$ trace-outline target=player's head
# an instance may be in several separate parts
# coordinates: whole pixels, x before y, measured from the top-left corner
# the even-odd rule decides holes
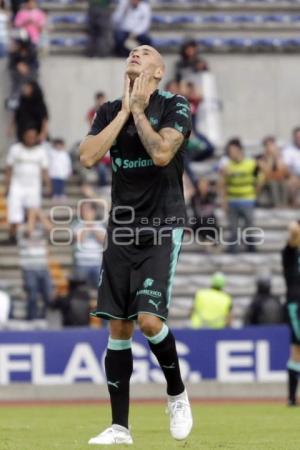
[[[239,138],[234,138],[230,140],[229,140],[226,146],[226,153],[229,158],[233,161],[237,162],[241,161],[244,157],[243,147]]]
[[[33,127],[29,127],[23,131],[21,138],[22,142],[26,147],[30,148],[35,146],[38,142],[38,131],[35,127],[31,126]]]
[[[300,150],[300,127],[296,127],[293,131],[293,138],[295,146],[299,148]]]
[[[165,65],[162,57],[160,53],[154,48],[148,45],[142,45],[135,48],[131,51],[127,60],[127,65],[126,72],[131,80],[133,80],[137,77],[143,72],[147,72],[147,73],[152,79],[158,83],[163,78],[165,70]]]

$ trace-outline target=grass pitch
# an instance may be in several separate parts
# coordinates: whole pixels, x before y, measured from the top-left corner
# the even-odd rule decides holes
[[[142,404],[136,404],[131,407],[131,422],[134,445],[129,448],[141,450],[165,450],[182,449],[217,450],[300,450],[300,408],[288,408],[284,405],[274,404],[199,404],[193,405],[194,423],[194,428],[190,438],[186,441],[177,442],[170,437],[168,429],[168,417],[164,412],[164,405]],[[110,415],[108,406],[104,405],[73,405],[71,406],[52,406],[0,407],[0,450],[85,450],[95,448],[108,448],[128,449],[127,446],[88,446],[87,442],[89,438],[96,435],[109,424]]]

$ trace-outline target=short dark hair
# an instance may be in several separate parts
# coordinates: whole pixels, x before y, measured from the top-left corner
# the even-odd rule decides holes
[[[300,126],[298,126],[294,128],[293,131],[293,135],[294,135],[299,132],[300,132]]]
[[[236,137],[235,138],[231,138],[227,143],[225,149],[225,150],[228,155],[229,148],[230,146],[234,146],[238,147],[242,152],[243,150],[243,146],[241,141],[240,138]]]
[[[52,140],[52,144],[55,145],[65,145],[65,140],[62,138],[55,138]]]
[[[105,93],[101,91],[97,92],[96,92],[94,97],[98,100],[98,99],[103,98],[105,97]]]
[[[275,143],[276,141],[276,140],[275,136],[269,135],[267,136],[265,136],[262,141],[262,143],[264,146],[268,143],[271,142]]]
[[[39,133],[39,130],[36,124],[32,123],[29,123],[22,129],[21,134],[22,138],[28,131],[32,131],[32,130],[36,132],[37,133]]]

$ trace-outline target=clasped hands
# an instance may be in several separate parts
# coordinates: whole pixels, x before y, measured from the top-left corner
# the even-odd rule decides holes
[[[142,72],[135,80],[131,92],[130,89],[130,80],[127,74],[125,78],[124,89],[122,100],[122,111],[126,113],[129,117],[130,113],[134,114],[143,113],[147,106],[152,92],[150,86],[150,76],[146,72]]]

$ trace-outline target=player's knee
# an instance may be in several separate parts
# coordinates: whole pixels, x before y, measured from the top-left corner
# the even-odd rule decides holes
[[[131,338],[133,333],[134,325],[132,321],[118,320],[110,320],[110,326],[109,324],[110,331],[110,335],[113,339],[117,339],[126,340]]]
[[[296,362],[300,362],[300,345],[295,345],[292,347],[292,351],[291,355],[292,359]]]
[[[142,333],[145,335],[150,337],[155,335],[160,332],[162,326],[162,322],[161,321],[158,317],[150,315],[151,314],[142,314],[138,316],[138,324]]]

